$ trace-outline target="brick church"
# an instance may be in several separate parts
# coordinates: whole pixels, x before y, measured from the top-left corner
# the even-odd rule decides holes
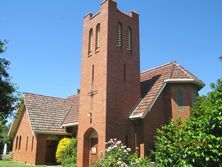
[[[117,9],[117,3],[111,0],[104,0],[100,7],[100,11],[94,15],[90,13],[84,17],[84,22],[82,48],[82,55],[81,78],[80,91],[75,95],[65,98],[60,98],[28,93],[23,94],[24,99],[10,128],[9,135],[13,137],[13,160],[20,161],[30,164],[48,164],[55,163],[55,152],[59,140],[66,136],[78,138],[78,150],[77,163],[78,167],[86,167],[100,158],[104,153],[106,143],[109,139],[114,138],[123,141],[126,145],[139,153],[141,157],[149,154],[149,152],[154,146],[153,138],[156,132],[156,129],[170,120],[180,118],[184,121],[189,117],[192,104],[199,91],[205,84],[191,73],[180,65],[175,62],[171,62],[148,70],[144,72],[140,72],[139,18],[139,15],[133,11],[128,14],[124,13]]]

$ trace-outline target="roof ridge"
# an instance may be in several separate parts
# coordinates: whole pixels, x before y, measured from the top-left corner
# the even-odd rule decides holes
[[[52,96],[39,94],[35,93],[23,92],[23,96],[24,95],[28,94],[33,95],[45,97],[48,97],[57,99],[66,100],[70,100],[66,98]]]
[[[79,96],[79,93],[75,93],[77,94],[71,95],[66,97],[65,99],[68,99],[74,97]]]
[[[154,67],[142,72],[139,73],[141,74],[146,73],[151,71],[159,69],[172,64],[176,64],[176,61],[172,61],[170,62],[156,67]]]

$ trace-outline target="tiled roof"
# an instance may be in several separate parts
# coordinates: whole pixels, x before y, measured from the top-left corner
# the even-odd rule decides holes
[[[141,98],[136,106],[130,116],[130,118],[141,118],[145,117],[146,114],[151,108],[157,98],[162,91],[166,84],[166,83],[171,82],[192,82],[201,86],[202,88],[205,84],[201,81],[195,76],[181,66],[175,62],[171,62],[171,63],[160,66],[141,73],[140,78],[141,76]]]
[[[63,121],[68,112],[71,108],[73,104],[72,100],[68,99],[59,98],[53,97],[34,94],[28,93],[24,93],[24,100],[26,108],[27,111],[30,119],[32,130],[36,133],[66,133],[64,129],[60,126]]]
[[[64,124],[61,126],[72,126],[74,124],[78,124],[78,120],[79,108],[79,94],[76,95],[68,97],[68,99],[72,100],[73,104],[71,108],[67,114],[62,124]]]

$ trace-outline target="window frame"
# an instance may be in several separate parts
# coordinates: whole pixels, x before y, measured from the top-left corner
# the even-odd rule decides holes
[[[126,34],[126,47],[127,51],[131,53],[132,51],[132,31],[131,27],[128,26]]]
[[[116,26],[116,46],[120,48],[122,48],[122,25],[119,21]]]
[[[21,150],[21,146],[22,136],[20,135],[19,139],[19,143],[18,150]]]
[[[95,48],[97,52],[99,50],[101,42],[101,27],[99,22],[96,27],[96,43],[95,41],[96,47]]]
[[[88,54],[91,55],[93,51],[93,29],[92,27],[89,31],[89,34],[88,41],[89,39],[88,44]]]
[[[15,150],[19,149],[18,148],[18,143],[19,137],[17,135],[16,140]]]

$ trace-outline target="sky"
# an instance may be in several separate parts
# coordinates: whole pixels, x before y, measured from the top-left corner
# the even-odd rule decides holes
[[[11,63],[9,72],[12,77],[12,81],[16,84],[20,92],[28,92],[59,97],[65,97],[75,94],[80,85],[80,75],[82,40],[83,17],[90,12],[96,14],[103,0],[4,0],[0,0],[0,40],[8,40],[6,52],[0,56],[10,60]],[[207,84],[200,92],[202,96],[211,90],[209,84],[222,77],[222,63],[218,57],[222,55],[222,0],[128,0],[117,0],[118,8],[123,12],[128,13],[133,10],[140,14],[140,51],[141,71],[174,61],[183,66]]]

